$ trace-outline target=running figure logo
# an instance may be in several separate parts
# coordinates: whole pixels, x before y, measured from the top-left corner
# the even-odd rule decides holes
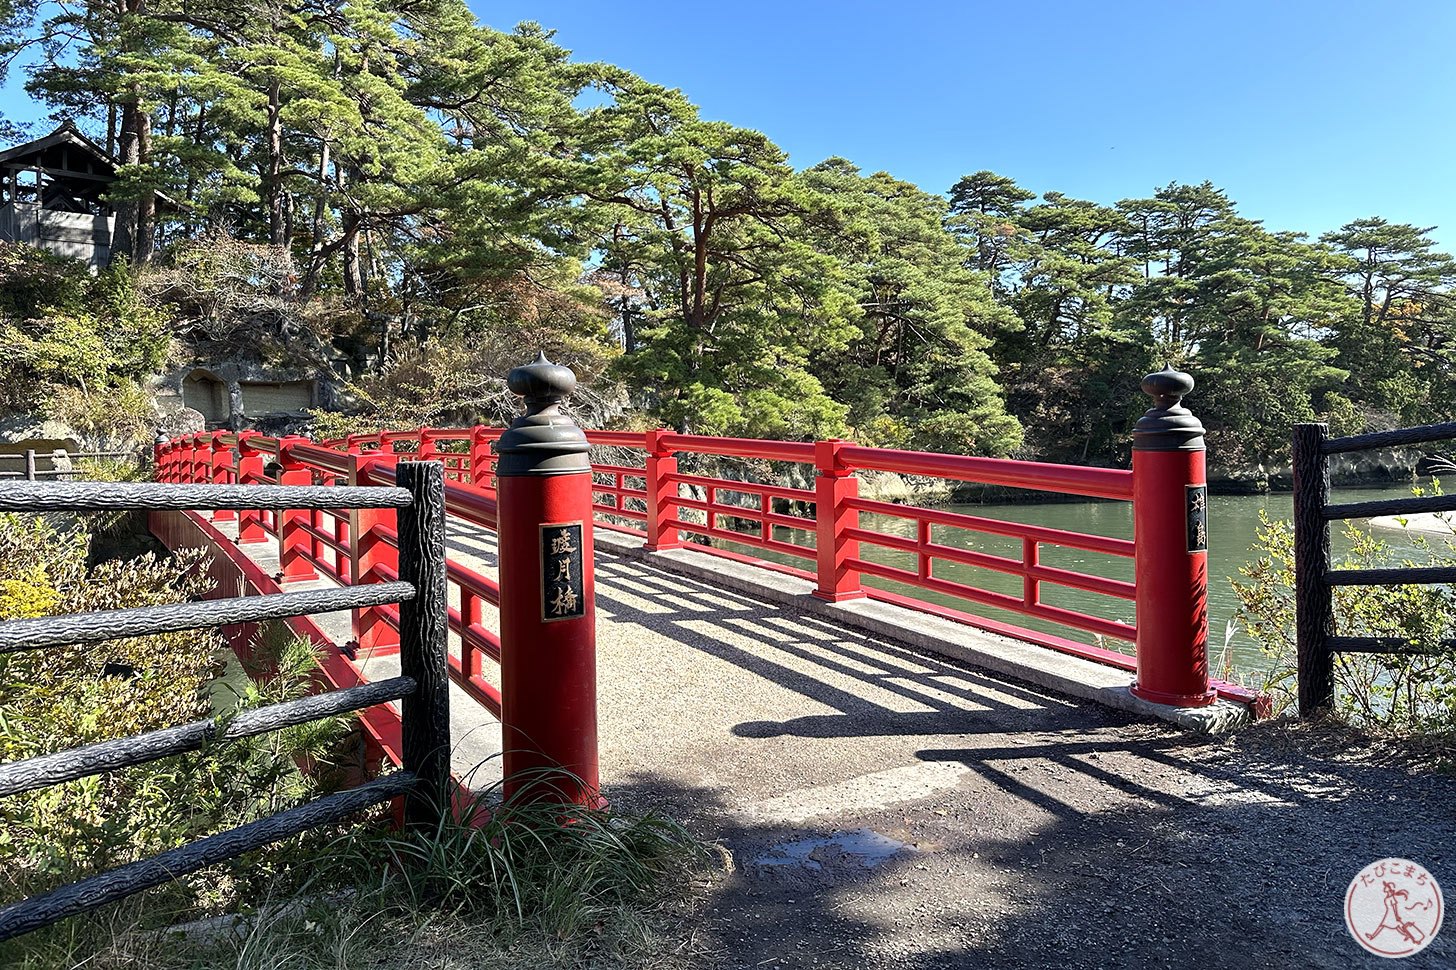
[[[1435,878],[1420,865],[1405,859],[1387,858],[1372,863],[1355,876],[1348,889],[1345,902],[1345,919],[1352,936],[1366,950],[1382,957],[1399,958],[1413,955],[1426,947],[1440,930],[1443,914],[1443,897]]]

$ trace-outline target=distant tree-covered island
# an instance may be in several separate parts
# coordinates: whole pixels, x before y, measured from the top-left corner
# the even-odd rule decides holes
[[[115,322],[166,320],[173,335],[268,360],[308,360],[333,371],[348,388],[339,424],[398,425],[499,419],[503,372],[539,347],[576,368],[605,420],[715,434],[796,438],[849,436],[874,445],[1100,464],[1125,462],[1138,376],[1169,362],[1196,375],[1195,405],[1220,468],[1280,467],[1293,421],[1329,420],[1337,434],[1447,418],[1455,413],[1456,261],[1437,250],[1428,228],[1363,217],[1319,237],[1265,228],[1212,183],[1171,185],[1111,205],[1023,187],[1007,176],[977,170],[939,194],[837,157],[800,169],[763,133],[704,118],[684,94],[606,63],[578,63],[538,24],[503,32],[481,25],[461,0],[266,3],[211,0],[0,0],[0,63],[28,62],[27,91],[59,117],[72,118],[119,162],[110,197],[126,230],[125,280],[66,286],[59,307],[33,281],[55,271],[9,255],[0,322],[14,344],[36,351],[10,368],[0,391],[9,407],[77,407],[77,387],[94,418],[113,394],[132,411],[150,360],[100,370],[93,355],[56,353],[56,342],[105,347]]]

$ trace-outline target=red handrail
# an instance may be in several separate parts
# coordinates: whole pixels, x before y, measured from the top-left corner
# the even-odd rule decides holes
[[[588,430],[586,435],[590,445],[642,448],[645,446],[645,436],[644,432],[592,431]]]
[[[840,449],[840,458],[850,467],[950,479],[981,484],[1049,491],[1098,498],[1132,500],[1132,472],[1124,470],[887,449],[851,445]]]
[[[1121,602],[1137,599],[1137,584],[1040,563],[1040,546],[1059,546],[1116,557],[1134,557],[1137,546],[1130,540],[858,497],[855,471],[868,470],[1132,502],[1134,474],[1127,470],[868,447],[851,442],[801,442],[704,436],[664,431],[588,431],[591,445],[644,450],[644,466],[596,463],[592,507],[601,527],[647,537],[649,550],[680,546],[683,532],[816,563],[813,572],[769,562],[760,565],[817,579],[818,593],[828,600],[868,596],[947,616],[1103,662],[1128,666],[1126,655],[967,614],[860,583],[860,574],[1122,640],[1135,640],[1136,624],[1043,603],[1041,583],[1096,593]],[[394,443],[411,442],[419,455],[447,461],[446,505],[448,513],[494,530],[497,524],[492,447],[499,428],[435,428],[352,436],[339,444],[352,450],[373,445],[381,450],[353,456],[339,447],[253,435],[193,435],[161,445],[159,467],[171,475],[205,474],[214,446],[240,447],[304,465],[327,477],[343,479],[356,469],[360,483],[393,484]],[[814,489],[680,472],[674,456],[680,453],[814,465],[817,475]],[[932,525],[1022,540],[1021,557],[996,555],[932,541]],[[936,562],[983,568],[1023,579],[1021,596],[985,589],[934,574]],[[470,643],[458,679],[479,680],[478,654],[496,657],[499,641],[457,609],[451,627]],[[458,569],[452,575],[467,612],[479,603],[495,604],[493,583],[468,581]],[[914,538],[877,530],[859,521],[862,513],[914,524]],[[915,557],[914,570],[863,557],[861,544]],[[309,528],[306,537],[341,555],[343,543]],[[469,441],[468,452],[438,452],[435,445],[447,441]],[[699,551],[737,559],[745,557],[718,546],[695,546]],[[499,696],[477,684],[469,689],[493,705]],[[778,529],[797,530],[803,539],[789,542]],[[1225,686],[1225,694],[1247,700],[1248,694]],[[739,497],[745,505],[722,500],[725,492]],[[683,515],[683,509],[701,514],[702,522]],[[724,519],[751,527],[725,527]]]
[[[659,443],[668,450],[722,456],[751,458],[800,463],[814,463],[814,450],[813,442],[794,442],[770,440],[704,436],[672,433],[662,433],[659,437]]]

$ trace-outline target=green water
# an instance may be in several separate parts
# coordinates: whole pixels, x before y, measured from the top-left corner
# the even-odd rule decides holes
[[[1228,625],[1235,615],[1239,604],[1228,579],[1251,559],[1262,509],[1274,520],[1291,518],[1291,495],[1210,496],[1209,525],[1209,576],[1210,650],[1221,653]],[[1118,538],[1132,538],[1132,505],[1120,501],[1057,504],[955,505],[949,511]],[[984,617],[1088,643],[1100,642],[1103,646],[1131,654],[1132,644],[1109,638],[1099,641],[1094,635],[1062,625],[865,575],[865,584],[957,608]],[[1041,564],[1128,581],[1133,580],[1133,560],[1093,552],[1042,545]],[[1124,622],[1135,620],[1133,602],[1042,582],[1041,599],[1045,603]],[[937,561],[933,571],[937,577],[1019,597],[1022,589],[1021,577],[973,566]],[[1020,560],[1021,540],[936,525],[931,538],[938,543]],[[1253,676],[1269,667],[1269,659],[1236,625],[1230,640],[1233,665],[1239,672]],[[1331,502],[1350,502],[1410,496],[1408,489],[1333,489]],[[864,544],[861,558],[913,571],[916,567],[914,555]],[[913,538],[915,523],[894,517],[863,515],[862,528]],[[1377,529],[1394,556],[1425,557],[1400,530]],[[806,533],[778,527],[774,538],[812,547],[813,539]],[[1337,522],[1332,530],[1332,553],[1338,558],[1349,546]],[[806,562],[734,545],[741,551],[804,566]]]

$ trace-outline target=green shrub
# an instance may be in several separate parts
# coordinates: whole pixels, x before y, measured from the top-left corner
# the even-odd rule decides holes
[[[1444,585],[1407,585],[1391,587],[1361,586],[1335,587],[1333,597],[1336,631],[1343,636],[1395,636],[1433,651],[1427,655],[1337,654],[1334,665],[1337,715],[1355,726],[1391,733],[1448,733],[1456,730],[1456,650],[1441,647],[1456,636],[1456,592]],[[1255,559],[1240,569],[1244,580],[1230,580],[1241,603],[1237,620],[1274,660],[1266,687],[1281,710],[1293,704],[1297,695],[1293,532],[1289,522],[1273,521],[1262,513]],[[1435,543],[1413,533],[1417,546],[1429,555],[1423,562],[1393,557],[1385,541],[1347,521],[1344,532],[1350,549],[1332,568],[1367,569],[1422,565],[1456,567],[1456,548],[1449,542]]]
[[[240,741],[215,744],[201,751],[0,799],[0,893],[7,899],[26,897],[273,813],[307,798],[318,784],[298,770],[300,760],[321,761],[342,733],[342,722],[330,720]],[[0,654],[0,761],[20,759],[206,718],[223,721],[248,708],[298,697],[308,690],[317,664],[311,645],[277,628],[259,635],[252,663],[242,665],[214,631],[194,631]],[[209,591],[200,549],[169,558],[143,557],[86,568],[87,532],[60,529],[42,517],[0,515],[0,620],[189,601]],[[151,896],[146,922],[161,922],[230,905],[277,871],[255,858],[247,865],[225,866],[184,879]],[[107,934],[85,920],[75,920],[16,942],[0,954],[3,966],[10,951],[40,967],[81,958]]]
[[[142,385],[163,367],[171,348],[171,334],[164,314],[142,297],[124,264],[92,275],[85,265],[28,245],[0,243],[0,345],[6,348],[5,368],[0,373],[0,410],[37,413],[70,424],[97,443],[112,445],[146,440],[152,407]]]
[[[543,802],[503,803],[494,788],[436,827],[401,831],[355,822],[318,830],[1,945],[0,966],[38,970],[51,967],[128,968],[379,966],[690,966],[691,953],[678,961],[666,912],[685,905],[684,885],[708,858],[681,825],[656,815],[570,809]],[[299,772],[298,763],[327,766],[327,753],[338,749],[344,721],[334,720],[210,746],[200,751],[0,800],[0,902],[28,896],[267,815],[313,797],[329,784],[329,771]],[[203,718],[226,720],[241,710],[291,699],[307,691],[318,663],[310,645],[275,627],[259,635],[251,662],[242,664],[211,631],[119,640],[95,646],[0,655],[0,760],[20,758]],[[0,515],[0,619],[181,601],[206,592],[199,552],[85,567],[86,532],[57,528],[42,518]],[[168,929],[198,918],[232,916],[198,937]],[[107,676],[107,662],[132,668]]]

